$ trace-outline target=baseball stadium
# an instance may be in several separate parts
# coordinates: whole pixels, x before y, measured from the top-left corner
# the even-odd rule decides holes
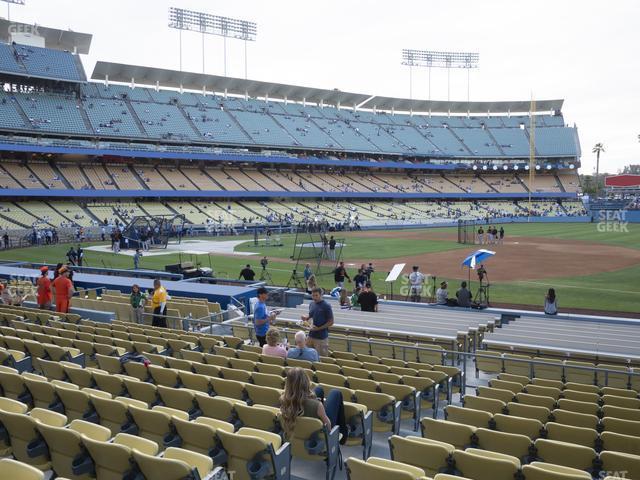
[[[563,98],[470,100],[470,72],[478,67],[479,53],[402,49],[402,67],[429,69],[429,99],[415,97],[413,77],[408,97],[371,92],[367,78],[353,91],[249,78],[247,49],[257,41],[257,23],[215,15],[211,4],[195,10],[170,6],[167,25],[165,2],[140,2],[162,22],[147,29],[167,29],[179,42],[179,68],[148,61],[141,49],[138,64],[115,61],[121,56],[80,23],[64,29],[23,11],[33,0],[5,0],[8,10],[0,25],[0,479],[17,480],[235,480],[343,479],[358,480],[517,480],[640,479],[640,176],[625,170],[598,180],[602,143],[584,153],[578,131],[581,118],[566,113]],[[431,68],[466,74],[467,100],[431,99]],[[202,70],[183,68],[183,37],[202,39]],[[205,67],[205,40],[224,40],[224,74]],[[243,46],[228,57],[244,65],[244,75],[227,75],[227,40]],[[584,160],[596,153],[595,192],[586,193]],[[115,24],[108,28],[113,36],[128,35]],[[267,33],[274,15],[259,18]]]

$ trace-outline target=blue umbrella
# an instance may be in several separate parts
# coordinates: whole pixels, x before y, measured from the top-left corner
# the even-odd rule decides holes
[[[495,255],[496,252],[484,249],[480,249],[468,256],[463,260],[462,265],[470,268],[471,269],[475,269],[477,264],[481,263],[485,260]]]
[[[469,269],[468,281],[469,283],[469,289],[471,289],[471,277],[470,273],[472,269],[475,269],[477,265],[481,263],[485,260],[494,256],[496,252],[484,249],[480,249],[471,254],[464,259],[462,263],[463,266],[467,266]]]

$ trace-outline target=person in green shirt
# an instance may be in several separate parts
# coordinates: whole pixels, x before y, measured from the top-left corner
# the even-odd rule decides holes
[[[139,324],[144,324],[143,315],[144,317],[144,308],[146,301],[146,295],[141,292],[140,288],[136,283],[132,287],[132,291],[130,297],[130,303],[133,310],[135,322]]]
[[[354,292],[350,297],[351,307],[353,309],[360,306],[359,305],[358,300],[361,289],[360,287],[357,287]]]

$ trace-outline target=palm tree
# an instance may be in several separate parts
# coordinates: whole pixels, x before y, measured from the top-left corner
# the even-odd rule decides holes
[[[596,167],[595,186],[595,196],[597,199],[599,187],[599,164],[600,156],[601,152],[605,152],[605,149],[602,143],[598,143],[592,148],[592,153],[595,153],[597,157]]]

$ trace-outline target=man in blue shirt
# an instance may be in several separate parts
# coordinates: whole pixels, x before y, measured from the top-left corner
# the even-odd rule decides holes
[[[332,309],[330,305],[322,298],[322,288],[314,288],[312,291],[312,297],[313,301],[310,305],[309,310],[309,314],[301,316],[302,320],[306,322],[312,320],[312,325],[310,329],[308,344],[317,351],[320,356],[328,356],[329,351],[328,344],[329,328],[333,326],[334,320]]]
[[[257,290],[257,296],[258,300],[255,304],[253,318],[255,331],[255,335],[261,347],[266,343],[266,335],[272,322],[276,319],[276,313],[274,312],[269,313],[267,310],[266,301],[268,294],[267,288],[262,287]]]
[[[319,362],[319,357],[318,352],[314,349],[306,346],[306,334],[302,331],[298,331],[295,335],[295,339],[296,347],[288,349],[287,358],[298,360],[304,360],[312,362]]]

